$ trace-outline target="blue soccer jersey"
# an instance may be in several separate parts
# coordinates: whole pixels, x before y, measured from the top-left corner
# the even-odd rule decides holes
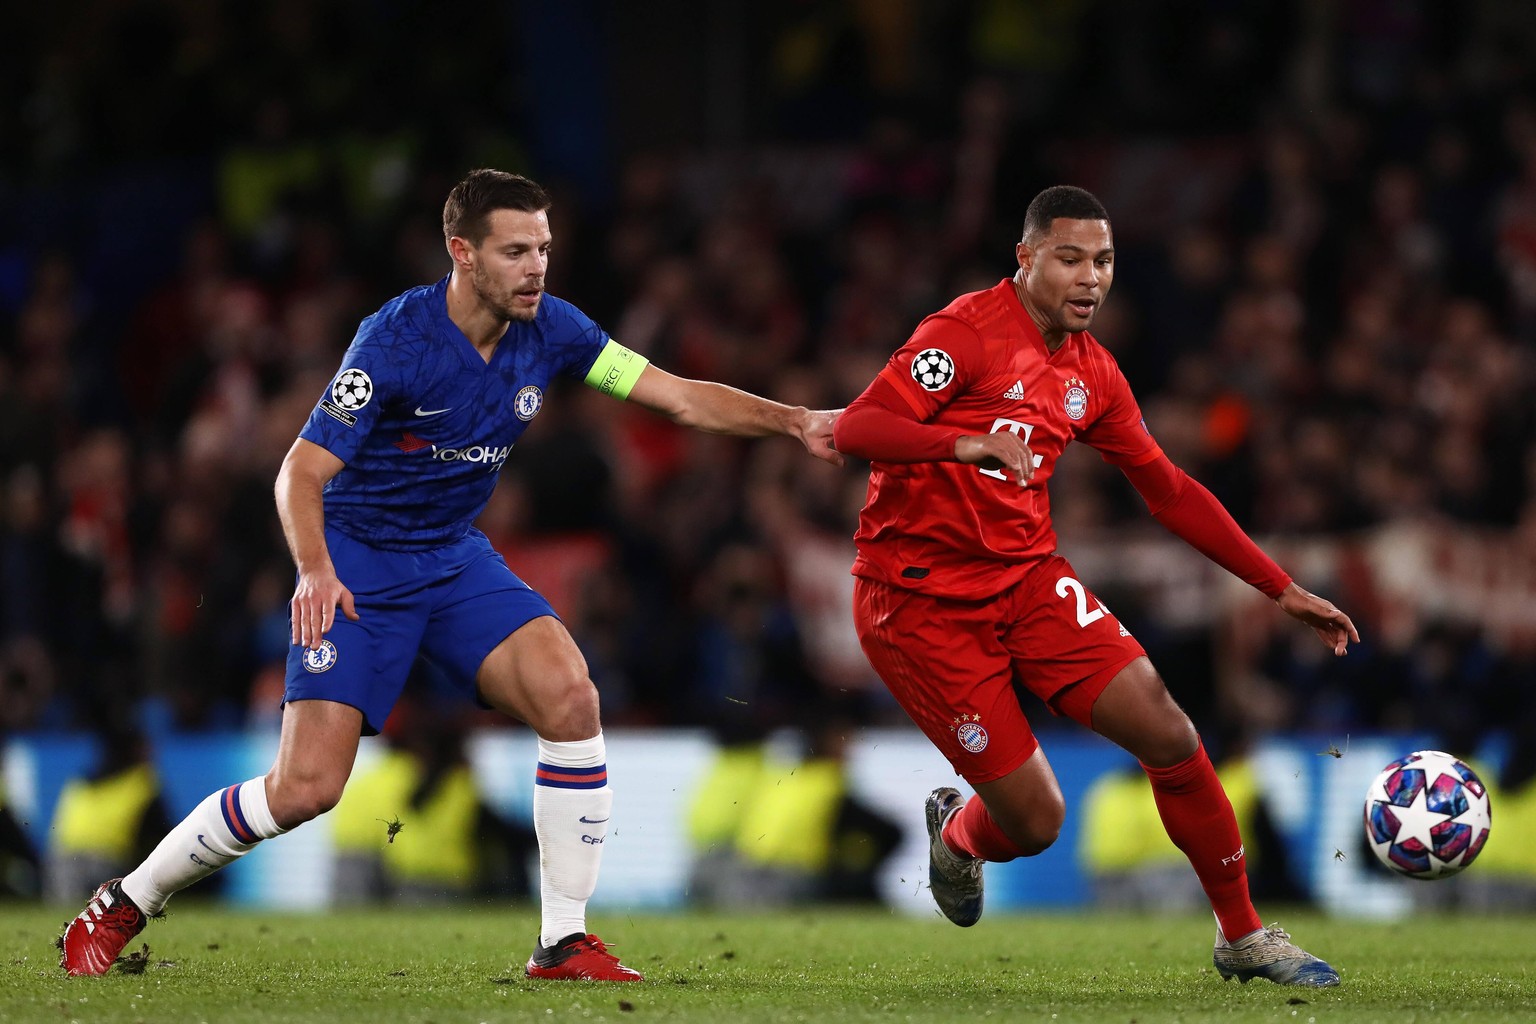
[[[533,321],[512,321],[488,363],[447,315],[447,279],[405,292],[363,321],[335,377],[298,436],[329,450],[346,465],[324,488],[326,524],[378,548],[409,550],[439,547],[462,538],[487,502],[514,444],[540,409],[551,378],[566,374],[623,397],[645,362],[610,340],[605,331],[572,304],[545,294]]]

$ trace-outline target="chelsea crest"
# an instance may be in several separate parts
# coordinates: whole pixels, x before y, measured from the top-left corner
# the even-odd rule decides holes
[[[329,640],[322,640],[317,649],[305,650],[302,657],[305,670],[311,673],[321,673],[330,669],[334,664],[337,658],[337,651],[333,643]]]
[[[520,420],[529,421],[537,414],[542,405],[543,396],[541,389],[533,385],[528,385],[519,390],[514,399],[514,412]]]

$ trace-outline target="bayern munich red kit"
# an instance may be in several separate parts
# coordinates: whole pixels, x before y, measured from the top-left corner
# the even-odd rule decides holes
[[[1087,724],[1092,702],[1111,678],[1144,651],[1057,552],[1046,486],[1062,451],[1075,439],[1089,443],[1116,465],[1136,466],[1162,457],[1122,373],[1111,355],[1087,332],[1072,334],[1058,350],[1050,353],[1009,280],[993,288],[961,296],[922,322],[865,393],[896,395],[921,422],[954,429],[949,438],[1008,430],[1019,434],[1035,454],[1035,477],[1022,489],[1004,472],[956,462],[874,463],[857,537],[855,618],[868,657],[904,708],[962,775],[974,784],[1002,777],[1025,762],[1037,745],[1012,690],[1015,679],[1058,711]]]

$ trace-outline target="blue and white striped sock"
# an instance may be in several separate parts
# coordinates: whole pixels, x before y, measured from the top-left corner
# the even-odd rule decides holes
[[[172,829],[143,863],[123,878],[122,889],[147,916],[160,913],[170,896],[216,871],[255,848],[260,841],[285,832],[277,826],[267,806],[264,775],[208,795],[184,820]]]
[[[533,805],[534,826],[540,849],[541,944],[547,947],[573,933],[586,933],[585,907],[595,888],[614,795],[608,786],[603,735],[591,739],[561,743],[539,740]]]

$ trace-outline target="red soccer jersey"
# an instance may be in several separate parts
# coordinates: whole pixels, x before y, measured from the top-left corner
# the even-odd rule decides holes
[[[1046,486],[1059,456],[1074,438],[1089,443],[1114,465],[1137,466],[1158,457],[1161,450],[1148,432],[1129,386],[1112,356],[1087,332],[1074,333],[1051,354],[1015,292],[1011,278],[994,288],[960,296],[944,309],[926,318],[880,374],[903,397],[917,420],[977,435],[1009,429],[1022,437],[1035,455],[1036,473],[1023,489],[1003,472],[955,462],[874,463],[856,537],[858,552],[853,574],[942,597],[982,600],[1009,588],[1024,575],[1031,560],[1052,554],[1057,549]]]

